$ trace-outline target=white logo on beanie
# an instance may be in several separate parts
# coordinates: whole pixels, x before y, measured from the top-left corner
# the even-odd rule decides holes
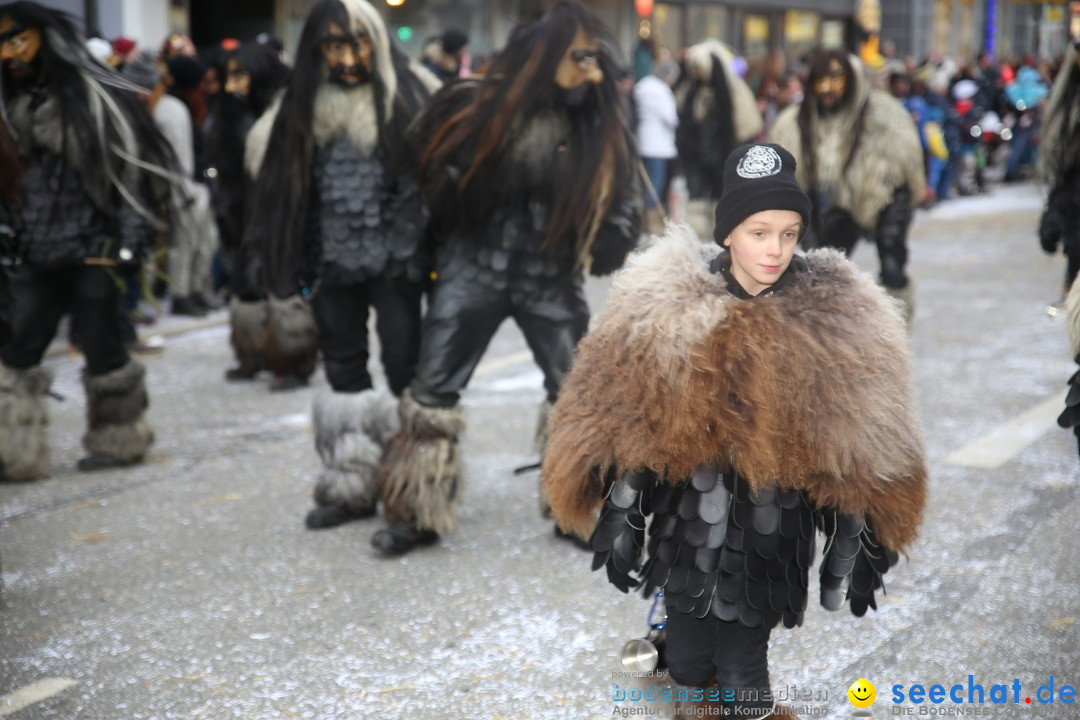
[[[745,156],[738,163],[736,170],[738,176],[749,179],[756,179],[775,175],[781,172],[782,166],[782,160],[778,153],[772,148],[760,145],[750,147]]]

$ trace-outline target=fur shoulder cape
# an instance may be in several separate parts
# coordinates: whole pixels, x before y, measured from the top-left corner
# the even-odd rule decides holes
[[[771,486],[805,490],[816,507],[832,507],[867,517],[884,545],[900,552],[914,540],[926,498],[927,468],[913,404],[905,325],[892,301],[865,275],[835,250],[817,249],[806,256],[808,268],[776,295],[741,301],[728,292],[723,278],[707,267],[720,248],[700,243],[688,226],[679,226],[651,249],[634,257],[614,281],[605,307],[582,342],[551,415],[541,477],[557,520],[562,528],[588,538],[602,499],[604,470],[652,469],[672,483],[680,483],[700,465],[733,464],[755,490]]]
[[[354,147],[363,154],[370,154],[378,141],[378,125],[372,83],[353,89],[345,89],[324,81],[316,94],[311,131],[318,146],[342,134],[347,134]],[[258,177],[285,92],[283,88],[252,127],[245,141],[245,167],[249,176],[253,179]],[[401,83],[406,81],[418,84],[429,94],[435,92],[440,86],[440,82],[428,69],[417,63],[410,62],[408,68],[411,78],[399,79]]]
[[[895,189],[906,185],[910,190],[913,206],[923,201],[926,183],[922,146],[914,121],[901,103],[885,91],[870,87],[864,74],[856,72],[857,85],[854,103],[825,119],[814,112],[811,131],[817,168],[817,186],[832,203],[849,211],[860,226],[867,230],[876,228],[878,214],[892,201]],[[803,187],[809,189],[809,179],[806,174],[810,166],[805,160],[798,123],[799,104],[787,108],[779,114],[768,139],[789,150],[796,157],[798,178]],[[860,108],[865,108],[865,118],[855,156],[850,167],[844,170]],[[811,95],[802,102],[814,102]]]

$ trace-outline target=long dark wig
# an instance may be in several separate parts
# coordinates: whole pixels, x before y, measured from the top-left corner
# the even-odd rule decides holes
[[[451,113],[431,136],[420,156],[420,171],[434,220],[451,216],[467,227],[480,225],[499,201],[497,189],[509,180],[499,177],[502,153],[515,128],[538,113],[557,106],[556,72],[579,28],[600,42],[599,66],[605,76],[603,82],[590,91],[591,99],[579,108],[566,108],[571,127],[565,155],[572,160],[561,165],[561,177],[553,178],[548,221],[542,246],[552,253],[568,236],[573,239],[577,260],[582,263],[613,200],[615,184],[637,173],[627,123],[615,84],[617,67],[612,57],[613,36],[596,15],[577,2],[561,2],[538,20],[515,27],[503,49],[493,60],[470,101]],[[459,181],[451,181],[445,166],[461,162]],[[452,85],[442,92],[453,95]]]
[[[686,88],[676,133],[676,143],[682,165],[686,168],[692,197],[719,197],[723,190],[723,168],[728,155],[736,146],[733,102],[724,66],[719,54],[719,44],[714,41],[701,44],[700,51],[709,50],[709,74],[706,80],[699,79],[693,66],[684,75]],[[709,114],[698,122],[693,117],[693,108],[697,95],[707,89],[712,91],[713,103]]]
[[[18,199],[17,189],[21,180],[23,172],[23,165],[13,138],[6,123],[0,123],[0,171],[0,213],[1,218],[4,207],[10,210],[17,209]]]
[[[817,51],[810,59],[805,96],[799,108],[798,123],[803,159],[813,198],[818,186],[817,177],[817,161],[813,136],[813,126],[817,112],[815,93],[813,87],[816,82],[828,74],[830,64],[834,61],[839,63],[844,73],[846,82],[844,95],[840,100],[840,108],[847,108],[853,101],[858,93],[856,71],[852,59],[846,51],[835,49]],[[866,105],[857,109],[857,115],[852,130],[853,136],[844,166],[845,171],[849,168],[858,151],[865,123]]]
[[[384,23],[377,12],[366,0],[319,0],[308,15],[301,32],[294,66],[269,138],[268,147],[253,193],[251,222],[258,224],[258,248],[266,265],[270,289],[280,296],[293,295],[298,289],[296,275],[303,263],[311,165],[315,148],[312,127],[316,95],[327,75],[320,45],[330,22],[349,32],[363,31],[371,39],[373,52],[372,78],[377,115],[380,155],[392,172],[399,175],[409,171],[410,165],[404,137],[405,127],[429,99],[429,93],[411,73],[407,57],[391,45]]]
[[[246,136],[254,122],[267,108],[275,95],[287,81],[289,70],[276,53],[262,44],[246,43],[223,55],[221,64],[222,90],[214,103],[207,139],[208,160],[216,172],[214,199],[222,242],[228,249],[237,247],[242,236],[245,217],[248,186],[244,165],[244,150]],[[234,58],[250,76],[250,91],[246,97],[234,97],[224,92],[227,64]]]
[[[66,153],[70,133],[85,160],[82,164],[83,184],[92,194],[112,187],[156,227],[162,227],[156,207],[148,207],[145,187],[155,188],[152,205],[163,202],[168,193],[168,183],[177,178],[175,154],[136,94],[139,89],[93,58],[87,50],[83,36],[66,14],[31,2],[20,1],[0,6],[0,16],[10,17],[17,26],[40,29],[42,40],[37,59],[45,85],[58,101]],[[4,109],[18,90],[6,86],[0,71],[0,93]],[[144,187],[142,170],[149,172],[154,182]],[[100,208],[109,214],[118,207],[109,201]],[[6,108],[2,119],[8,124]]]

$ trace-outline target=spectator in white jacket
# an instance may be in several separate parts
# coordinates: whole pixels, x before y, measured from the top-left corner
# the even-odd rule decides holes
[[[639,152],[656,195],[662,198],[666,186],[669,161],[677,156],[675,134],[678,121],[676,101],[672,88],[678,80],[679,70],[678,64],[671,60],[654,63],[651,74],[644,77],[635,84],[634,96],[637,113],[637,143]],[[646,227],[649,232],[662,232],[661,214],[652,192],[646,192]]]

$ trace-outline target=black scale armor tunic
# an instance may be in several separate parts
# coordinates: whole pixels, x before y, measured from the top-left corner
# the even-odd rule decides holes
[[[313,179],[308,217],[310,222],[310,238],[319,241],[312,244],[312,260],[323,283],[337,285],[365,282],[386,275],[393,277],[406,276],[414,282],[421,282],[424,265],[420,250],[424,217],[415,183],[396,183],[377,154],[362,155],[344,135],[316,149],[313,165]]]
[[[882,586],[881,577],[897,557],[877,544],[872,529],[857,516],[813,508],[802,491],[771,488],[755,495],[736,471],[704,466],[678,486],[661,481],[650,471],[625,472],[611,487],[589,545],[596,553],[592,568],[606,567],[609,580],[624,592],[639,586],[646,597],[663,588],[669,608],[703,618],[710,612],[721,620],[739,622],[750,628],[801,625],[808,600],[808,574],[814,560],[816,531],[821,528],[827,538],[820,574],[821,602],[827,609],[837,610],[849,599],[853,614],[862,616],[868,606],[876,608],[873,592]],[[647,534],[648,561],[640,565]]]

